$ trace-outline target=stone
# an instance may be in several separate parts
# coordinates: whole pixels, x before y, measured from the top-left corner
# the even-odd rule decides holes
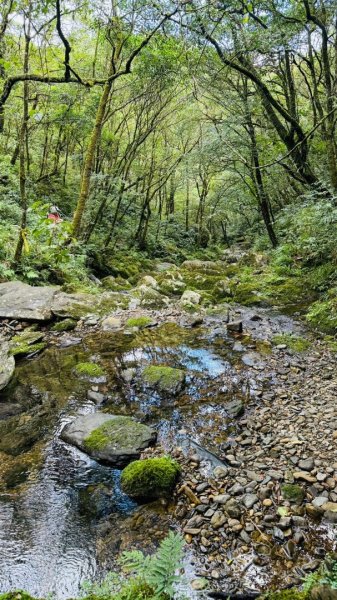
[[[293,476],[295,480],[303,480],[309,483],[314,483],[316,482],[316,478],[315,477],[308,474],[307,472],[303,471],[298,471],[293,473]]]
[[[242,400],[240,399],[234,399],[231,401],[226,403],[225,406],[226,411],[230,417],[235,418],[241,416],[244,412],[244,404]]]
[[[234,321],[227,323],[227,330],[231,332],[240,333],[242,333],[243,329],[243,325],[242,321],[238,320],[239,321]]]
[[[317,497],[313,499],[312,504],[315,507],[319,508],[323,506],[327,502],[327,498],[324,496],[317,496]]]
[[[183,370],[166,366],[148,365],[150,366],[145,367],[141,375],[142,381],[147,387],[153,388],[163,393],[177,395],[182,389],[185,383],[185,374]]]
[[[8,352],[10,351],[9,344],[3,340],[0,340],[0,390],[6,387],[9,382],[14,374],[15,366],[15,360],[13,356]]]
[[[301,460],[299,461],[298,466],[302,471],[311,471],[314,467],[314,459],[312,458],[307,458],[309,459]]]
[[[0,318],[5,318],[21,320],[46,321],[51,319],[52,315],[52,302],[56,294],[61,289],[57,286],[44,286],[34,287],[22,282],[16,281],[0,283]]]
[[[212,527],[216,530],[223,526],[224,524],[227,520],[224,514],[220,511],[215,511],[214,515],[212,517],[210,522]]]
[[[113,331],[120,330],[122,326],[122,323],[120,318],[112,316],[109,316],[102,320],[102,327],[103,331]]]
[[[131,291],[134,298],[139,300],[140,306],[147,308],[162,308],[166,307],[169,303],[169,299],[164,295],[160,293],[151,287],[143,284]]]
[[[66,425],[61,433],[61,437],[64,441],[77,447],[88,454],[94,459],[104,464],[108,464],[118,468],[125,466],[132,460],[138,459],[142,451],[156,441],[157,433],[151,428],[137,422],[133,419],[129,417],[106,414],[99,412],[93,414],[89,414],[77,417],[74,421]]]
[[[95,403],[96,404],[102,404],[106,398],[107,397],[103,394],[99,392],[92,390],[88,390],[87,395],[88,400],[89,400]]]
[[[321,508],[324,512],[324,517],[329,521],[333,523],[337,523],[337,503],[333,502],[327,502],[321,506]]]
[[[194,291],[190,290],[185,290],[182,295],[180,299],[180,303],[184,306],[186,307],[191,306],[196,306],[200,304],[201,299],[201,295],[198,293]]]
[[[230,498],[231,497],[227,494],[218,494],[220,495],[215,495],[213,498],[213,502],[218,503],[216,504],[221,504],[223,505],[227,503]]]
[[[140,285],[144,285],[148,287],[152,288],[156,290],[159,288],[158,283],[155,278],[149,275],[147,275],[143,277],[140,283]]]
[[[254,494],[247,494],[243,496],[243,503],[247,509],[249,509],[253,507],[259,500],[258,496]]]
[[[221,270],[222,266],[217,263],[212,261],[192,260],[187,260],[182,263],[181,267],[188,270],[195,271],[211,272],[213,271],[218,272]]]
[[[242,513],[242,509],[238,502],[234,499],[230,499],[225,505],[225,511],[228,516],[235,519],[240,519]]]
[[[199,579],[192,580],[191,585],[192,589],[196,591],[200,591],[206,589],[208,586],[209,585],[207,579],[201,578],[197,578]]]
[[[215,478],[222,479],[226,478],[226,477],[228,474],[228,470],[226,467],[220,466],[216,466],[213,471],[213,474]]]

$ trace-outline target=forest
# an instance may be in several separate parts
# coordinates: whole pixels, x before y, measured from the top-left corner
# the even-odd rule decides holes
[[[0,391],[0,548],[0,600],[84,597],[93,600],[150,600],[228,598],[335,600],[337,585],[336,525],[337,503],[336,407],[337,297],[337,0],[0,0]]]

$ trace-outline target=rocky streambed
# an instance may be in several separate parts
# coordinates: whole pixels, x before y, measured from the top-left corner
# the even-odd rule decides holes
[[[21,587],[38,596],[54,591],[60,599],[77,595],[83,580],[98,576],[114,566],[119,551],[137,546],[149,550],[172,526],[182,531],[187,543],[187,566],[191,595],[201,587],[226,591],[245,588],[259,590],[298,582],[304,574],[315,569],[324,555],[334,547],[334,524],[337,520],[336,392],[337,388],[335,354],[323,342],[310,336],[297,321],[264,308],[221,307],[208,311],[186,312],[184,307],[171,304],[159,310],[130,305],[105,314],[84,316],[66,332],[50,331],[49,324],[41,325],[47,347],[42,353],[19,361],[13,378],[0,397],[1,505],[1,540],[0,591]],[[158,446],[144,454],[172,453],[182,465],[182,476],[171,504],[156,503],[139,507],[120,491],[118,471],[95,462],[85,453],[60,439],[61,430],[79,416],[97,412],[131,417],[158,431]],[[11,320],[4,326],[7,343],[17,332]],[[98,367],[89,373],[82,365]]]

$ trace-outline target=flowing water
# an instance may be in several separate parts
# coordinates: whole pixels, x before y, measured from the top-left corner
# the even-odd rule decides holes
[[[98,464],[78,450],[62,442],[59,437],[62,427],[77,415],[97,410],[96,406],[86,399],[88,390],[94,383],[80,380],[73,373],[74,364],[84,360],[98,360],[107,373],[107,381],[95,387],[109,396],[103,410],[119,414],[129,414],[156,425],[162,443],[178,438],[182,429],[200,443],[207,437],[209,446],[226,440],[228,423],[223,410],[219,408],[219,395],[224,398],[228,390],[219,391],[216,378],[227,375],[232,385],[235,379],[228,356],[229,346],[217,351],[202,330],[192,332],[171,324],[155,330],[145,331],[137,335],[90,335],[65,347],[51,347],[38,357],[20,362],[13,381],[0,398],[6,419],[0,421],[0,447],[2,484],[0,490],[0,592],[21,588],[39,597],[53,593],[60,599],[78,596],[83,581],[93,578],[100,571],[96,556],[97,524],[109,514],[114,513],[122,517],[133,512],[135,505],[120,491],[119,472]],[[135,368],[135,381],[139,381],[141,369],[145,364],[160,364],[185,368],[188,373],[187,386],[177,402],[145,389],[140,385],[123,382],[125,369]]]

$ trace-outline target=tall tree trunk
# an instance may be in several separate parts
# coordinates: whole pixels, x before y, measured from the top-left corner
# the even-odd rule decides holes
[[[23,87],[23,117],[20,131],[19,148],[19,161],[20,165],[19,174],[19,180],[21,203],[22,212],[19,235],[14,256],[14,263],[16,267],[21,260],[26,235],[27,217],[27,211],[28,205],[27,201],[26,178],[26,148],[29,112],[29,82],[24,80]],[[29,18],[27,28],[27,31],[25,27],[24,71],[24,72],[28,74],[29,66],[30,29],[30,17]]]
[[[72,226],[72,231],[75,238],[80,236],[82,220],[83,216],[89,196],[91,176],[94,164],[97,145],[101,135],[106,106],[112,86],[112,82],[108,79],[104,86],[102,94],[99,103],[96,115],[95,124],[90,139],[84,163],[79,197],[73,219]]]

